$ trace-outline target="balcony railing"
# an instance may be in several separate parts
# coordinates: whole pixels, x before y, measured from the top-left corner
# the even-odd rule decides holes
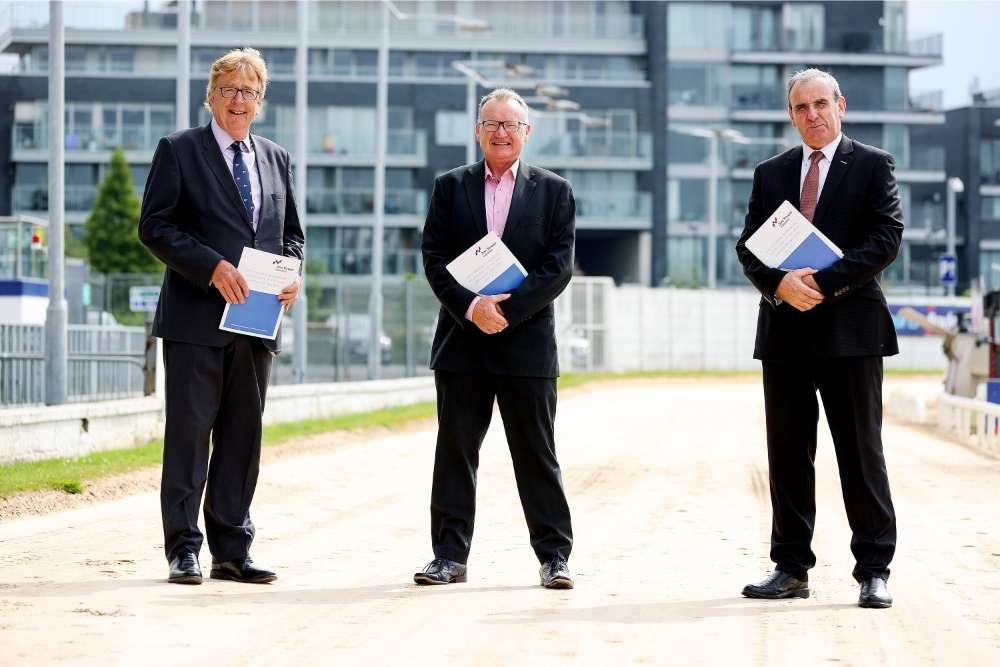
[[[343,275],[371,275],[371,253],[370,249],[360,250],[328,249],[320,248],[307,251],[310,264],[318,261],[323,264],[323,270],[318,272]],[[386,275],[392,275],[413,274],[421,272],[421,256],[419,252],[414,250],[391,250],[384,253],[383,270]]]
[[[139,0],[130,0],[115,2],[67,2],[64,6],[64,25],[67,30],[175,30],[177,25],[176,7],[169,7],[167,2],[146,2]],[[49,17],[48,3],[33,1],[20,1],[7,4],[7,18],[0,17],[0,34],[7,28],[35,30],[47,30]]]
[[[897,168],[901,168],[920,171],[944,171],[945,167],[945,150],[943,146],[917,146],[911,148],[908,158],[904,160],[902,164],[897,165]]]
[[[127,151],[153,151],[160,139],[174,130],[172,126],[153,124],[124,124],[119,126],[104,128],[88,128],[65,132],[65,148],[67,152],[92,152],[112,150],[119,147]],[[13,127],[14,135],[13,139],[15,150],[43,150],[48,148],[48,136],[47,123],[18,124]]]
[[[310,155],[324,155],[375,159],[375,136],[365,132],[353,133],[344,128],[330,132],[309,132],[307,148]],[[426,132],[422,130],[408,130],[389,130],[387,140],[387,155],[397,157],[426,157]],[[296,138],[294,128],[283,128],[273,132],[261,128],[262,136],[275,137],[276,142],[286,147],[295,145]]]
[[[487,16],[476,16],[490,22],[491,37],[542,38],[568,37],[582,40],[603,39],[641,39],[643,35],[643,18],[637,15],[585,16],[568,16],[539,10],[547,7],[529,2],[507,2],[502,10]],[[174,3],[129,0],[114,2],[69,2],[64,7],[64,19],[66,30],[176,30],[177,15]],[[193,29],[217,32],[245,32],[295,33],[298,27],[295,4],[288,2],[275,3],[253,2],[242,3],[215,2],[196,4],[190,17]],[[324,4],[316,3],[310,17],[312,30],[326,35],[376,34],[381,28],[381,12],[379,3],[352,3]],[[0,8],[0,31],[9,27],[44,31],[48,25],[48,4],[36,1],[19,1]],[[432,37],[462,34],[456,24],[437,21],[432,18],[420,19],[414,21],[392,21],[392,33],[426,35]]]
[[[16,185],[13,189],[13,206],[14,212],[42,212],[48,210],[48,185]],[[67,185],[64,189],[65,211],[88,212],[92,209],[96,198],[98,186],[94,185]],[[141,197],[141,193],[137,192],[137,196]]]
[[[641,192],[623,193],[611,191],[588,191],[576,193],[577,214],[583,219],[618,220],[651,220],[651,192]]]
[[[583,136],[567,134],[550,136],[540,139],[535,139],[527,144],[526,153],[534,157],[551,158],[618,158],[622,159],[647,158],[651,156],[651,138],[649,133],[610,133],[603,135]]]
[[[372,215],[374,208],[374,192],[370,190],[352,190],[317,188],[308,188],[307,193],[307,212],[317,214],[362,215]],[[405,215],[422,216],[426,214],[427,194],[422,190],[386,190],[385,215]]]

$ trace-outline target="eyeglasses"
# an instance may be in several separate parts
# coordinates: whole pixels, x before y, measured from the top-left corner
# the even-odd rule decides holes
[[[502,126],[508,133],[516,133],[522,126],[526,126],[529,124],[523,121],[511,120],[506,121],[488,120],[483,120],[478,123],[483,129],[489,132],[495,132]]]
[[[261,92],[257,90],[232,87],[217,87],[216,89],[219,91],[223,98],[230,99],[235,98],[239,92],[245,101],[256,101],[261,96]]]

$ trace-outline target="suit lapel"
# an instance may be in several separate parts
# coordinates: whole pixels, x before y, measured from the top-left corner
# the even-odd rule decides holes
[[[264,225],[275,219],[274,202],[270,194],[277,192],[275,167],[271,162],[270,156],[264,152],[262,146],[255,144],[256,164],[260,179],[261,193],[261,208],[258,225],[258,231]]]
[[[786,160],[782,167],[783,191],[786,199],[798,209],[800,205],[800,189],[802,154],[802,148],[799,146],[790,150]]]
[[[468,167],[466,171],[465,184],[465,189],[473,215],[474,221],[479,237],[485,236],[487,232],[485,209],[485,161],[480,161]]]
[[[817,226],[826,211],[830,207],[830,203],[836,196],[837,187],[844,176],[849,169],[853,159],[853,141],[844,135],[834,154],[828,173],[822,188],[813,219],[813,224]]]
[[[514,189],[504,231],[504,236],[508,236],[517,226],[521,222],[523,210],[533,194],[536,186],[531,167],[523,162],[521,162],[516,176]]]
[[[251,222],[236,186],[235,182],[216,141],[210,124],[205,127],[202,139],[203,147],[203,156],[220,185],[229,195],[232,203],[246,224],[252,229]]]

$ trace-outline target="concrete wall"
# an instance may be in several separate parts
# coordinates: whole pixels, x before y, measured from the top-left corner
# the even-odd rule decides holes
[[[163,436],[163,402],[158,396],[135,399],[0,410],[0,463],[86,455],[92,452],[133,446]],[[264,419],[265,424],[335,416],[415,403],[434,399],[433,377],[420,377],[411,379],[362,382],[276,386],[269,389]]]

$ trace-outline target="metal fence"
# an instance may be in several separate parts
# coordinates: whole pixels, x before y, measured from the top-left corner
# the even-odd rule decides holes
[[[144,395],[145,333],[143,327],[69,325],[68,332],[67,397],[72,402],[133,397]],[[0,407],[45,403],[45,334],[43,325],[0,324]]]

